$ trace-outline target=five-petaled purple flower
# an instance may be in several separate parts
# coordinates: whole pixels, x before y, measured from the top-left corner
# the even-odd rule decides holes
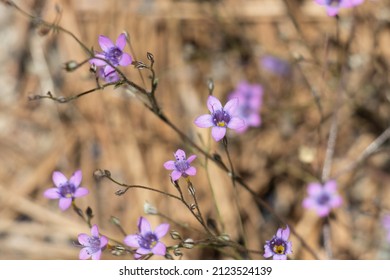
[[[227,102],[223,108],[220,101],[214,96],[210,95],[207,102],[207,106],[211,114],[207,114],[199,116],[194,122],[198,127],[205,128],[212,127],[212,136],[215,141],[220,141],[225,136],[227,128],[231,129],[236,130],[240,129],[245,126],[245,121],[237,115],[237,109],[239,101],[237,98],[232,99]]]
[[[166,235],[169,229],[170,225],[166,223],[161,224],[156,227],[155,231],[152,231],[151,226],[147,219],[141,216],[138,220],[138,234],[128,235],[124,238],[124,243],[131,247],[138,248],[135,253],[134,256],[135,259],[140,259],[144,255],[151,253],[155,255],[159,255],[164,256],[166,253],[166,246],[159,240]]]
[[[264,244],[264,249],[265,251],[263,256],[266,258],[273,257],[274,260],[286,260],[287,258],[287,254],[292,254],[292,245],[291,241],[288,241],[289,236],[290,234],[290,230],[288,226],[287,225],[286,229],[279,228],[276,233],[271,240],[267,241],[265,245]]]
[[[326,7],[327,12],[328,16],[336,16],[338,13],[340,8],[350,8],[361,4],[365,1],[363,0],[313,0],[318,4]]]
[[[79,259],[85,260],[91,257],[94,260],[99,260],[101,256],[102,251],[108,243],[108,238],[104,236],[99,236],[99,232],[98,227],[97,225],[93,225],[91,229],[91,236],[88,235],[84,233],[79,234],[78,236],[78,240],[80,244],[81,244],[83,248],[80,251],[79,255]]]
[[[173,170],[171,174],[171,177],[173,181],[177,180],[182,176],[185,178],[189,176],[194,176],[196,173],[196,168],[192,166],[190,166],[191,162],[196,158],[196,155],[192,155],[187,159],[184,151],[180,149],[178,149],[174,154],[174,155],[176,159],[175,161],[171,160],[164,163],[164,167],[168,170]]]
[[[126,36],[123,32],[117,39],[115,45],[107,36],[100,35],[98,40],[101,48],[103,52],[95,54],[95,58],[92,58],[89,62],[97,67],[102,67],[103,71],[98,73],[102,76],[108,81],[112,83],[113,79],[119,80],[119,77],[112,73],[115,73],[115,69],[110,65],[106,61],[110,62],[114,67],[121,66],[126,66],[132,64],[132,57],[127,53],[123,51],[126,44]],[[107,61],[102,60],[104,59]]]
[[[313,209],[317,211],[318,216],[323,217],[328,216],[332,208],[338,208],[342,203],[342,198],[338,195],[337,190],[337,184],[335,180],[329,180],[323,185],[319,183],[309,183],[307,190],[309,196],[303,200],[303,207],[309,209]]]
[[[257,84],[250,84],[245,81],[241,81],[237,86],[235,90],[229,95],[229,100],[236,98],[239,100],[238,104],[237,113],[239,117],[245,121],[245,125],[235,131],[242,132],[246,131],[250,127],[258,127],[261,123],[261,119],[259,114],[259,110],[262,104],[262,100],[263,90],[261,85]]]
[[[59,208],[63,211],[69,208],[74,198],[85,196],[89,193],[88,189],[83,187],[79,187],[82,179],[82,173],[80,169],[73,173],[73,174],[69,180],[59,171],[53,171],[52,179],[56,187],[48,189],[44,192],[44,197],[51,199],[59,199]]]

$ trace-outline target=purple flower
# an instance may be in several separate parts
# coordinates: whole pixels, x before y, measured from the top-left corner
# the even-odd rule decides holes
[[[156,227],[155,231],[151,231],[151,226],[145,217],[140,217],[138,221],[138,229],[139,233],[131,235],[127,235],[124,240],[124,243],[131,247],[138,248],[134,255],[135,259],[139,259],[143,255],[151,253],[155,255],[159,255],[164,256],[166,253],[166,246],[159,240],[166,235],[169,229],[170,225],[166,223],[161,224]]]
[[[73,173],[73,174],[69,180],[59,171],[53,171],[52,179],[56,187],[48,189],[44,192],[44,196],[49,199],[59,199],[59,208],[63,211],[69,208],[74,198],[79,197],[86,196],[89,192],[87,188],[79,187],[82,179],[82,173],[80,169]]]
[[[303,207],[308,209],[310,208],[316,210],[318,216],[323,217],[327,216],[330,212],[332,208],[338,208],[342,203],[342,199],[337,193],[337,184],[335,180],[331,180],[322,185],[319,183],[309,183],[307,190],[309,196],[303,200]]]
[[[313,0],[318,4],[326,7],[327,12],[328,16],[336,16],[338,13],[340,8],[350,8],[361,4],[365,1],[363,0]]]
[[[290,234],[290,230],[288,226],[287,225],[286,229],[279,228],[276,233],[270,241],[266,241],[266,245],[265,243],[264,248],[265,251],[263,256],[266,258],[273,257],[274,260],[286,260],[287,258],[287,254],[292,254],[292,245],[291,241],[288,241],[289,236]]]
[[[387,237],[386,237],[388,242],[390,242],[390,215],[385,215],[382,219],[382,225],[386,231],[387,233]]]
[[[261,58],[260,62],[262,67],[268,71],[269,71],[276,75],[283,76],[287,76],[290,74],[291,68],[290,70],[290,65],[285,61],[275,56],[267,55],[266,55]]]
[[[227,128],[237,130],[245,126],[245,121],[237,116],[238,99],[236,98],[229,100],[223,108],[220,101],[214,96],[210,95],[208,98],[207,104],[209,111],[212,113],[199,116],[194,122],[198,127],[205,128],[212,127],[212,136],[215,141],[219,141],[225,136]]]
[[[261,119],[259,114],[259,110],[262,104],[262,100],[263,90],[260,84],[250,84],[245,81],[241,81],[237,86],[235,90],[229,95],[228,99],[230,100],[235,98],[239,99],[237,111],[238,116],[246,122],[244,126],[235,130],[238,132],[242,132],[246,131],[250,127],[258,127],[261,123]]]
[[[119,66],[126,66],[132,64],[132,57],[127,53],[123,51],[126,44],[126,35],[122,32],[117,39],[116,44],[114,44],[107,36],[100,35],[98,40],[101,48],[103,52],[95,54],[95,57],[88,61],[98,67],[103,67],[103,75],[105,79],[109,78],[109,80],[113,78],[113,73],[115,73],[115,69],[105,61],[101,59],[104,59],[108,61],[115,67]]]
[[[178,149],[174,154],[176,161],[171,160],[164,163],[164,167],[168,170],[173,170],[171,174],[171,177],[173,181],[177,180],[182,176],[185,178],[189,176],[194,176],[196,173],[196,168],[189,165],[196,157],[196,155],[192,155],[187,159],[186,160],[186,155],[184,151],[180,149]]]
[[[80,259],[84,260],[89,258],[90,256],[94,260],[99,260],[103,249],[108,243],[108,238],[104,236],[99,236],[99,232],[98,227],[97,225],[93,225],[91,229],[91,236],[88,235],[84,233],[79,234],[78,236],[78,240],[80,244],[84,247],[80,250],[79,256],[79,260]]]

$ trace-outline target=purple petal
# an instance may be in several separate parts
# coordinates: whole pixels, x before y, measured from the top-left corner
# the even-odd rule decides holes
[[[51,189],[47,189],[44,193],[44,196],[49,199],[57,199],[61,197],[60,193],[58,192],[58,188],[49,188]]]
[[[206,114],[198,117],[194,122],[196,126],[203,128],[208,128],[214,126],[213,120],[212,119],[212,115],[208,114]]]
[[[330,201],[329,204],[332,208],[337,208],[341,206],[343,201],[341,197],[337,195],[335,196],[333,196]]]
[[[188,163],[190,163],[198,157],[195,155],[191,155],[187,160]]]
[[[107,37],[103,35],[100,35],[98,41],[101,48],[104,52],[108,52],[111,48],[115,46],[111,40]]]
[[[93,58],[89,60],[90,65],[91,64],[94,64],[95,66],[100,67],[105,66],[107,63],[103,60],[101,60],[106,58],[104,56],[104,55],[99,54],[95,54],[95,57],[99,57],[97,58]],[[98,58],[103,58],[101,59]]]
[[[329,0],[316,0],[314,1],[320,5],[326,5]]]
[[[210,112],[214,112],[215,111],[220,110],[222,109],[222,105],[220,101],[215,97],[211,95],[208,98],[207,102],[207,106]]]
[[[123,53],[121,58],[119,62],[119,65],[123,66],[127,66],[131,64],[132,62],[132,58],[129,54],[125,53]]]
[[[121,50],[123,50],[126,44],[126,35],[123,33],[121,33],[118,37],[116,41],[116,46]]]
[[[269,245],[266,244],[264,247],[264,249],[265,251],[263,256],[266,258],[268,258],[274,255],[274,253],[269,246]]]
[[[261,120],[260,116],[256,113],[254,113],[252,114],[245,119],[246,125],[254,127],[257,127],[261,125]]]
[[[78,185],[79,187],[82,180],[82,171],[80,170],[78,170],[74,172],[69,180],[69,182],[73,184],[77,189]]]
[[[140,246],[138,240],[139,240],[139,236],[136,234],[132,234],[134,235],[127,235],[124,240],[124,243],[129,246],[132,247],[138,248]]]
[[[230,116],[235,115],[239,102],[239,100],[238,98],[234,98],[230,100],[225,104],[225,105],[223,109],[226,113],[227,112]]]
[[[143,256],[142,255],[137,253],[134,254],[134,259],[138,260],[139,259]]]
[[[244,126],[238,129],[236,129],[234,130],[238,133],[244,133],[247,129],[248,131],[249,126],[248,125],[244,125]]]
[[[337,7],[329,7],[328,6],[327,11],[328,16],[336,16],[338,14],[339,10],[339,8]]]
[[[185,158],[186,160],[186,154],[183,150],[179,149],[174,153],[175,158],[184,160]]]
[[[103,251],[100,250],[96,251],[96,252],[92,254],[92,260],[100,260],[102,252]]]
[[[109,75],[105,76],[104,75],[104,71],[103,68],[101,73],[99,73],[101,77],[103,77],[106,82],[111,83],[116,82],[120,80],[119,74],[115,71],[110,73]]]
[[[323,189],[321,184],[317,183],[310,183],[307,188],[307,193],[308,191],[309,196],[318,196],[321,192],[322,194]]]
[[[91,235],[94,237],[99,237],[99,230],[97,225],[93,225],[91,229]]]
[[[285,241],[287,241],[289,237],[290,233],[290,230],[288,226],[287,225],[286,229],[282,230],[282,239]]]
[[[163,223],[156,227],[155,231],[154,232],[158,239],[159,239],[166,235],[169,229],[170,225],[166,223]]]
[[[179,170],[175,170],[171,173],[171,177],[173,181],[175,181],[179,179],[182,175],[182,172],[178,171]]]
[[[142,217],[140,217],[138,223],[138,225],[139,231],[141,235],[145,235],[147,233],[151,232],[151,228],[150,224],[146,218]]]
[[[108,243],[108,238],[105,236],[101,236],[100,239],[100,246],[101,248],[105,247]]]
[[[151,251],[152,250],[148,249],[140,247],[141,248],[138,248],[136,252],[141,255],[149,254]]]
[[[63,184],[64,184],[68,181],[66,177],[60,172],[58,171],[54,171],[52,175],[52,179],[55,185],[55,186],[59,187]]]
[[[226,132],[226,128],[224,127],[218,127],[216,126],[212,128],[212,136],[214,139],[214,140],[218,142],[219,141],[225,136]]]
[[[286,243],[286,247],[285,252],[286,256],[288,254],[292,254],[292,243],[293,242],[289,241],[287,242]]]
[[[196,174],[196,170],[197,172],[196,168],[191,166],[191,167],[188,168],[185,172],[186,174],[190,176],[195,176]]]
[[[335,180],[329,180],[331,181],[327,181],[324,185],[324,190],[328,192],[329,193],[335,193],[337,189],[337,184]]]
[[[287,258],[287,256],[286,255],[282,255],[274,254],[273,256],[273,260],[286,260]]]
[[[59,208],[63,211],[64,211],[69,208],[72,202],[72,198],[60,198],[59,201]]]
[[[88,259],[91,255],[89,253],[89,248],[87,247],[83,248],[80,251],[79,255],[79,259],[84,260]]]
[[[245,121],[242,119],[238,117],[232,117],[227,125],[228,128],[235,130],[235,129],[239,129],[245,126]]]
[[[163,166],[164,166],[165,169],[170,170],[174,170],[176,168],[175,165],[175,161],[171,160],[166,162],[165,162]]]
[[[104,71],[103,72],[105,77],[112,75],[114,72],[115,74],[115,69],[109,65],[107,65],[104,67]]]
[[[306,198],[304,199],[302,204],[304,208],[309,209],[315,208],[317,206],[317,202],[313,199],[310,197],[308,198]]]
[[[85,188],[81,187],[79,188],[77,188],[74,194],[74,197],[81,197],[86,195],[89,194],[89,190]]]
[[[276,234],[277,238],[282,239],[282,233],[283,229],[281,228],[278,229]]]
[[[330,208],[326,206],[321,206],[317,205],[316,210],[317,214],[319,217],[323,217],[328,216],[328,215],[330,212]]]
[[[354,6],[362,4],[364,1],[365,0],[351,0],[351,1]]]
[[[78,241],[81,245],[85,246],[89,246],[90,244],[90,236],[84,233],[82,233],[78,235]]]
[[[157,243],[152,249],[152,253],[156,255],[159,255],[164,256],[166,253],[166,246],[161,242],[157,242]]]

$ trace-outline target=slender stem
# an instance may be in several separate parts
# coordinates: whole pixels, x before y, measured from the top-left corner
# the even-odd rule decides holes
[[[109,173],[110,172],[105,172],[104,177],[108,178],[111,181],[120,186],[125,188],[125,190],[121,190],[116,192],[117,195],[123,195],[128,190],[132,188],[144,189],[150,191],[159,193],[175,199],[180,201],[189,209],[192,214],[199,222],[210,236],[214,236],[212,232],[209,230],[207,226],[192,209],[190,205],[186,202],[180,189],[180,187],[176,187],[179,191],[180,195],[180,197],[157,189],[140,185],[130,185],[118,182],[114,178],[113,179]]]
[[[53,96],[50,91],[46,94],[48,95],[36,95],[29,97],[30,100],[34,100],[43,99],[45,98],[53,100],[60,103],[66,103],[81,97],[83,96],[105,88],[111,86],[118,84],[118,82],[110,82],[112,83],[107,83],[94,88],[75,95],[68,97],[62,97],[64,96],[57,97]]]
[[[117,181],[113,178],[110,176],[104,176],[107,178],[111,181],[120,186],[125,188],[125,190],[123,191],[119,191],[115,194],[122,195],[128,190],[132,188],[144,189],[150,191],[159,193],[175,199],[182,201],[182,198],[179,197],[175,195],[149,187],[148,187],[141,185],[128,185]]]
[[[190,193],[194,200],[194,204],[198,213],[199,218],[202,224],[206,225],[206,224],[202,215],[197,199],[194,187],[193,187],[192,183],[189,178],[187,178],[188,188]]]
[[[240,211],[241,207],[240,206],[239,196],[236,184],[235,175],[233,164],[228,147],[228,141],[226,137],[226,135],[223,139],[223,143],[226,155],[227,155],[228,161],[230,168],[231,172],[229,174],[231,177],[232,184],[233,188],[233,192],[235,203],[237,208],[237,212],[238,216],[240,233],[242,237],[244,245],[247,244],[245,231],[244,228],[242,219]]]

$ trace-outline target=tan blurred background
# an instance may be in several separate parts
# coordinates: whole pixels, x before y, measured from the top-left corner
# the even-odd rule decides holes
[[[188,1],[170,0],[107,1],[101,0],[16,1],[22,9],[52,23],[58,16],[55,6],[61,10],[60,25],[74,33],[88,46],[100,51],[97,38],[102,34],[114,39],[125,30],[130,35],[131,47],[125,47],[137,60],[147,62],[146,52],[153,53],[159,83],[156,95],[165,113],[185,133],[201,146],[200,138],[207,142],[208,130],[196,128],[192,121],[199,115],[206,113],[207,81],[211,77],[215,83],[215,95],[224,101],[240,80],[263,84],[264,102],[261,112],[263,124],[241,135],[229,133],[231,154],[236,169],[259,196],[270,204],[277,213],[291,223],[321,258],[352,259],[381,259],[390,257],[381,218],[390,208],[390,162],[388,141],[367,159],[353,169],[345,171],[379,135],[389,127],[390,8],[386,1],[368,1],[354,10],[343,10],[337,27],[336,19],[327,17],[325,10],[311,1],[253,0]],[[188,154],[195,153],[171,129],[160,121],[127,90],[107,88],[66,104],[59,104],[50,100],[28,101],[28,96],[50,92],[56,96],[70,96],[95,87],[95,81],[87,66],[68,74],[62,67],[69,60],[82,61],[87,56],[73,39],[62,33],[52,33],[42,37],[30,19],[1,2],[0,7],[0,160],[0,259],[77,259],[79,249],[72,244],[81,232],[90,233],[87,225],[72,211],[60,212],[56,201],[48,200],[42,196],[44,190],[53,186],[50,175],[57,169],[69,177],[77,168],[83,171],[83,185],[90,190],[90,195],[76,200],[81,209],[91,206],[95,216],[93,220],[105,235],[121,240],[123,236],[110,221],[111,215],[119,218],[126,233],[135,233],[138,216],[144,215],[143,206],[146,200],[173,220],[200,228],[194,219],[179,202],[142,190],[131,190],[119,198],[113,193],[120,188],[107,180],[96,182],[92,173],[98,168],[110,170],[114,179],[129,184],[139,184],[174,193],[164,162],[173,159],[173,152],[182,147]],[[302,210],[301,203],[306,193],[306,184],[321,178],[332,116],[338,104],[340,108],[337,115],[338,129],[330,176],[336,175],[345,204],[335,212],[330,225],[332,257],[324,248],[320,220],[311,212]],[[203,167],[204,159],[200,154],[194,164],[199,172],[193,179],[203,215],[216,219],[217,215],[206,174],[211,177],[225,231],[235,241],[238,237],[238,216],[229,177],[211,162],[207,170]],[[243,189],[239,189],[240,211],[250,249],[262,251],[264,244],[282,224],[269,213],[257,205],[254,199]],[[260,58],[270,53],[291,63],[292,74],[286,78],[267,72],[260,63]],[[183,259],[223,259],[228,258],[212,249],[183,250]],[[132,81],[149,88],[148,73],[128,66],[124,71]],[[309,259],[313,258],[293,236],[293,259]],[[184,237],[202,238],[192,231],[173,225]],[[210,152],[217,152],[226,160],[222,145],[212,143]],[[165,219],[148,216],[153,227]],[[314,96],[319,98],[323,114],[323,122],[317,105]],[[337,74],[340,60],[345,67],[341,76]],[[174,245],[175,241],[166,236],[164,240],[168,245]],[[116,259],[108,252],[104,252],[103,259]],[[262,259],[262,255],[252,254],[251,258]],[[348,54],[342,52],[348,44]],[[118,258],[132,259],[129,255]]]

